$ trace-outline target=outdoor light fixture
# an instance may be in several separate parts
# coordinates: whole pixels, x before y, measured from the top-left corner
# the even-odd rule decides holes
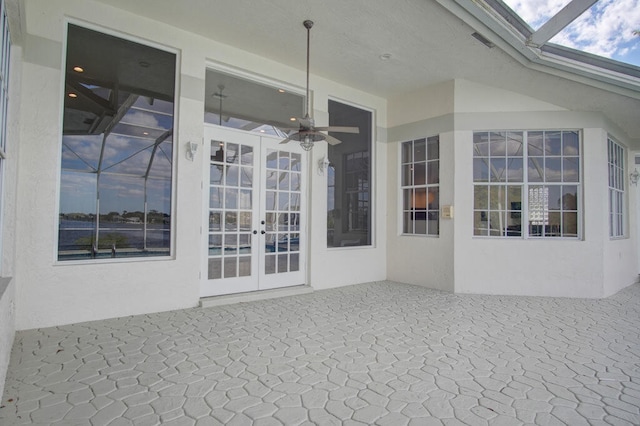
[[[187,142],[186,145],[186,158],[190,161],[194,161],[195,155],[197,151],[198,147],[197,143],[193,142]]]
[[[300,140],[300,145],[305,151],[309,151],[313,148],[314,140],[312,136],[307,134]]]
[[[634,185],[637,186],[638,182],[640,179],[640,172],[636,169],[634,169],[634,171],[630,173],[629,178],[630,178],[630,182]]]

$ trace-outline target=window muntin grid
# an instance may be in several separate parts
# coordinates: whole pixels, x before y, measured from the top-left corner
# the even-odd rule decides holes
[[[483,236],[533,238],[558,237],[579,238],[580,148],[578,131],[545,131],[524,131],[474,132],[474,235]],[[527,226],[522,225],[522,217],[527,218]]]
[[[609,180],[608,184],[609,188],[609,235],[614,238],[619,237],[624,237],[625,233],[625,206],[624,202],[625,196],[625,185],[624,181],[625,175],[625,151],[623,147],[610,138],[608,138],[608,160]]]
[[[439,172],[440,168],[439,159],[439,136],[432,137],[402,142],[401,147],[401,190],[403,195],[402,208],[402,233],[413,235],[430,235],[435,236],[439,235]]]

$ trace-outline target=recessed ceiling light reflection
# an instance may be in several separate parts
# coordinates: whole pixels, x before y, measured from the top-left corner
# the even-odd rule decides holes
[[[80,73],[84,72],[84,68],[83,68],[79,66],[75,66],[74,68],[73,66],[73,71]]]
[[[281,93],[285,93],[285,90],[283,89],[278,89],[278,92]]]
[[[298,120],[294,117],[292,117],[291,116],[290,121],[293,121],[291,122]]]
[[[75,93],[68,93],[68,97],[72,98],[76,98],[79,96]]]

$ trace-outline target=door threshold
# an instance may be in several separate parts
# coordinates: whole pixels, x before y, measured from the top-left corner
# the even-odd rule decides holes
[[[312,293],[314,291],[312,287],[308,285],[300,285],[288,287],[255,291],[250,292],[200,298],[200,307],[204,308],[209,307],[234,304],[285,297],[294,296]]]

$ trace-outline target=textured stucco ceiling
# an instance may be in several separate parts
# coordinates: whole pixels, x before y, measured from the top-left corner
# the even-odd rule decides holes
[[[621,94],[563,77],[557,73],[547,73],[543,67],[529,68],[497,47],[489,49],[470,35],[478,29],[494,41],[498,37],[483,28],[473,28],[442,6],[454,2],[450,0],[334,0],[317,1],[305,0],[135,0],[98,0],[104,3],[210,38],[303,70],[305,63],[306,34],[301,22],[311,18],[315,23],[312,33],[312,73],[385,98],[398,96],[439,82],[460,78],[525,94],[571,110],[603,112],[630,136],[640,143],[640,92]],[[386,62],[379,56],[386,53],[393,55]]]

